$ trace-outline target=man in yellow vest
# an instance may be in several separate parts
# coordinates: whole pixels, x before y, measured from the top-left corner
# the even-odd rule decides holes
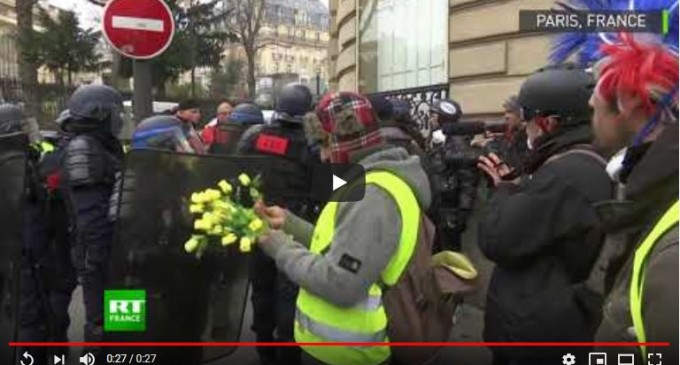
[[[620,150],[608,165],[608,171],[618,185],[618,200],[602,207],[601,211],[608,234],[598,266],[603,270],[590,276],[603,278],[606,297],[603,309],[603,318],[596,336],[596,341],[613,342],[670,342],[671,347],[641,346],[634,348],[609,348],[605,350],[615,355],[628,353],[638,357],[636,364],[678,364],[678,285],[678,98],[678,56],[660,45],[639,43],[630,36],[624,36],[618,44],[604,47],[605,58],[596,65],[595,70],[598,81],[590,103],[594,109],[593,126],[597,141],[602,147],[612,151]]]
[[[412,156],[402,148],[386,146],[380,134],[378,120],[369,101],[359,94],[343,92],[325,96],[318,105],[315,118],[307,118],[308,137],[320,145],[322,160],[334,163],[360,163],[366,171],[365,197],[361,201],[349,203],[328,203],[324,208],[315,226],[278,207],[256,206],[257,212],[266,219],[273,231],[259,240],[260,247],[275,260],[278,267],[300,286],[295,323],[295,340],[301,344],[305,364],[355,365],[375,365],[389,363],[391,356],[389,346],[361,346],[356,343],[377,343],[389,341],[386,334],[387,316],[381,298],[383,284],[394,285],[413,252],[417,239],[421,211],[429,208],[431,197],[428,179],[422,168],[418,157]],[[340,346],[308,346],[304,343],[340,342],[349,344]]]

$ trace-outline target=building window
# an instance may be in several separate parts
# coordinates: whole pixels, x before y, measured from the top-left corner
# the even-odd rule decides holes
[[[388,91],[446,83],[448,78],[447,62],[448,54],[448,2],[431,0],[360,0],[359,35],[359,90],[367,93]],[[406,28],[403,24],[410,24]]]

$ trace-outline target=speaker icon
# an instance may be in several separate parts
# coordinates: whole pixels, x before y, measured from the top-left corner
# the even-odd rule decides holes
[[[86,365],[94,365],[95,363],[95,358],[93,354],[89,353],[87,353],[79,358],[81,364]]]

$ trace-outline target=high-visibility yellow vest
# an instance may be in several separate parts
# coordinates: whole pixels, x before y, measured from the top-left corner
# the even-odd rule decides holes
[[[382,303],[382,291],[378,283],[374,283],[366,294],[366,298],[351,308],[338,307],[301,288],[297,300],[297,307],[295,325],[295,340],[300,343],[337,342],[365,343],[370,342],[388,342],[387,331],[387,316]],[[420,206],[411,188],[400,178],[386,171],[374,171],[366,174],[366,184],[374,184],[388,193],[397,204],[401,219],[401,234],[398,248],[381,275],[381,282],[388,286],[394,285],[404,271],[413,254],[417,243],[420,219]],[[318,360],[331,365],[375,365],[387,361],[390,356],[389,346],[359,346],[351,345],[345,346],[302,346],[303,350]],[[338,202],[330,202],[323,209],[315,227],[310,247],[312,253],[322,255],[332,242],[335,229],[335,218],[338,207]]]
[[[643,241],[635,253],[633,264],[633,273],[631,279],[629,297],[631,315],[638,342],[642,343],[646,342],[646,335],[644,325],[643,310],[642,305],[645,280],[645,267],[647,260],[655,245],[663,236],[670,229],[679,223],[680,214],[677,200],[657,223]],[[641,346],[641,350],[643,355],[643,359],[647,359],[646,350],[646,346]]]

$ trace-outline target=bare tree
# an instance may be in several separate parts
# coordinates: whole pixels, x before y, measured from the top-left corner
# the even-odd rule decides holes
[[[235,34],[246,55],[247,82],[249,95],[253,100],[255,96],[256,80],[255,76],[256,70],[256,62],[258,51],[264,47],[270,44],[259,36],[264,21],[265,9],[267,4],[267,0],[224,0],[231,12],[226,24],[231,33]]]
[[[30,52],[28,46],[32,41],[34,37],[33,22],[33,8],[37,4],[37,0],[16,0],[15,7],[17,18],[17,36],[19,52],[18,63],[23,95],[27,114],[37,118],[39,111],[37,97],[37,85],[38,81],[37,74],[37,65],[35,55]]]

